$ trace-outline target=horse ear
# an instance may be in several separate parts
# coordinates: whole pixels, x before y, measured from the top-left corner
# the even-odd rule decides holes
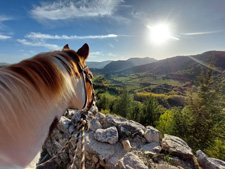
[[[62,51],[66,50],[70,49],[68,44],[66,44],[63,48],[62,50],[64,50]]]
[[[86,60],[89,54],[89,48],[88,44],[85,43],[77,52],[78,55],[84,58],[84,60]]]

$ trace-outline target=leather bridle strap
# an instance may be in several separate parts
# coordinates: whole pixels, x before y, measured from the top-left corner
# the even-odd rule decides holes
[[[88,109],[85,111],[89,111],[89,110],[91,107],[95,99],[95,94],[93,86],[92,77],[92,75],[91,74],[87,72],[88,66],[86,66],[83,68],[79,62],[78,65],[82,73],[83,87],[84,85],[85,95],[85,101],[84,105],[82,109]],[[87,100],[88,100],[86,85],[85,80],[89,82],[91,84],[92,90],[92,99],[89,107],[87,107]]]

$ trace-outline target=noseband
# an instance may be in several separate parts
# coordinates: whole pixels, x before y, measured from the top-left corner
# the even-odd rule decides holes
[[[93,77],[92,74],[87,71],[88,67],[89,66],[85,66],[84,69],[78,61],[78,66],[82,73],[83,84],[85,91],[85,102],[83,107],[82,110],[87,111],[89,111],[93,104],[95,100],[95,93],[93,85],[92,78]],[[90,84],[92,88],[92,99],[89,106],[87,105],[88,99],[87,90],[85,80],[90,83]]]

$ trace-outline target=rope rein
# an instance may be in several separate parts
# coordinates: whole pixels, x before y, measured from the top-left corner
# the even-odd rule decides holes
[[[81,151],[82,155],[81,162],[81,169],[85,169],[85,152],[84,154],[85,148],[85,138],[84,136],[85,132],[85,128],[89,129],[88,128],[88,120],[86,120],[86,115],[82,114],[83,116],[76,126],[74,128],[65,144],[63,148],[55,155],[52,158],[41,164],[37,165],[37,168],[43,167],[50,163],[51,163],[58,158],[60,158],[60,155],[65,152],[69,145],[72,141],[72,139],[76,131],[78,131],[77,135],[75,139],[75,145],[73,158],[72,163],[70,167],[70,169],[73,169],[75,165],[75,162],[77,150],[77,145],[79,141],[80,133],[81,135]]]

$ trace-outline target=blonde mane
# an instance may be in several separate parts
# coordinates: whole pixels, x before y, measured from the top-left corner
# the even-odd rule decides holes
[[[16,135],[17,133],[21,134],[19,138],[30,139],[29,136],[33,136],[37,131],[31,131],[30,128],[36,129],[38,125],[44,125],[45,120],[45,116],[49,116],[48,113],[53,111],[57,107],[61,107],[58,104],[60,99],[66,99],[68,96],[76,94],[74,90],[74,82],[71,78],[78,78],[80,74],[77,67],[76,61],[83,63],[75,52],[71,50],[66,51],[56,51],[40,54],[30,59],[25,60],[19,63],[4,67],[0,69],[0,137],[9,137],[11,141],[0,139],[0,147],[1,151],[9,151],[9,149],[13,149],[12,145],[23,145],[22,140],[16,140]],[[24,152],[19,152],[22,157]],[[35,140],[35,136],[31,138]],[[31,144],[34,140],[30,140]],[[40,119],[37,121],[34,119]],[[27,132],[23,131],[27,129]],[[43,121],[39,120],[43,119]]]

